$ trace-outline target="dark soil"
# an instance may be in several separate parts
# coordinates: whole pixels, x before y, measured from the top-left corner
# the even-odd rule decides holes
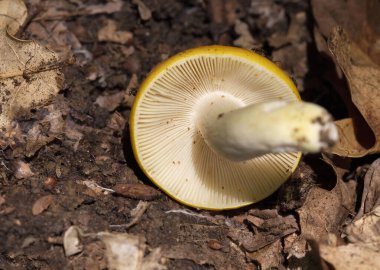
[[[316,185],[331,190],[334,184],[325,184],[326,177],[335,178],[333,171],[320,160],[320,155],[307,157],[291,181],[279,192],[258,204],[234,211],[220,212],[197,211],[179,204],[157,190],[144,176],[133,160],[128,135],[128,121],[131,103],[139,84],[156,64],[177,52],[200,45],[217,44],[248,46],[272,59],[288,72],[297,84],[304,99],[324,105],[337,119],[346,116],[344,106],[319,67],[323,65],[334,74],[334,66],[330,59],[317,53],[312,32],[314,23],[309,2],[300,0],[259,0],[252,4],[249,0],[213,1],[187,0],[143,1],[152,14],[148,20],[142,20],[135,1],[124,1],[120,10],[99,13],[79,12],[86,7],[109,4],[113,1],[97,0],[84,1],[68,0],[47,1],[28,0],[29,20],[19,36],[41,42],[60,52],[71,51],[76,59],[75,63],[61,66],[65,76],[64,87],[48,106],[31,111],[17,118],[18,131],[23,139],[15,135],[11,144],[1,147],[0,160],[0,269],[106,269],[104,247],[101,243],[89,241],[80,255],[66,257],[62,244],[63,233],[72,225],[80,227],[85,233],[110,232],[124,232],[145,237],[148,248],[145,253],[159,247],[168,269],[266,269],[264,256],[265,252],[277,260],[276,270],[299,265],[287,259],[283,237],[294,232],[299,235],[300,229],[295,210],[302,205],[310,188]],[[266,220],[277,218],[280,212],[287,227],[281,229],[274,223],[267,228],[273,237],[251,238],[258,235],[247,217],[265,209],[279,210],[272,216],[260,217]],[[116,22],[117,30],[131,32],[133,36],[125,43],[109,40],[100,40],[98,33],[111,20]],[[121,195],[91,187],[89,182],[110,190],[118,184],[136,184],[140,193]],[[149,207],[133,227],[122,227],[133,219],[131,212],[141,200],[149,200]],[[247,35],[236,29],[236,20],[246,25],[254,40],[246,41]],[[58,132],[54,131],[55,123],[47,118],[52,112],[58,112],[58,122],[65,127]],[[25,137],[32,128],[40,129],[39,137]],[[259,251],[274,243],[278,246],[278,252]],[[262,241],[260,246],[244,243],[244,235],[256,243]],[[20,172],[23,166],[30,167],[31,173]],[[49,195],[45,206],[39,199]],[[320,258],[313,255],[318,264]],[[35,207],[43,207],[39,212]]]

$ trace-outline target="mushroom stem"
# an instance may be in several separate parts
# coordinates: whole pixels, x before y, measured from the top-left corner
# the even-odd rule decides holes
[[[334,145],[338,138],[338,134],[337,129],[330,114],[323,108],[312,103],[302,102],[273,101],[269,102],[256,104],[223,112],[226,108],[219,110],[214,110],[210,113],[202,114],[201,120],[198,127],[204,139],[209,147],[226,158],[232,160],[238,161],[247,160],[264,154],[286,152],[300,151],[306,153],[314,153],[319,152]]]

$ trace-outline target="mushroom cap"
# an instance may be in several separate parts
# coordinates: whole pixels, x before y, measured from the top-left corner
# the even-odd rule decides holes
[[[232,161],[220,156],[209,148],[202,136],[197,125],[200,115],[207,113],[202,107],[205,102],[213,103],[213,99],[226,100],[226,108],[231,106],[240,107],[252,104],[276,100],[299,101],[300,96],[293,82],[282,70],[269,60],[249,50],[226,46],[213,45],[194,48],[180,53],[166,60],[154,68],[141,85],[136,97],[131,111],[130,120],[131,144],[136,159],[140,167],[149,179],[175,200],[192,207],[211,210],[234,209],[254,203],[268,197],[286,181],[297,166],[301,157],[301,152],[268,154],[244,161]]]

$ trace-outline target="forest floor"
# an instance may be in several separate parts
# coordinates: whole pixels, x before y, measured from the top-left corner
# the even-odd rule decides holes
[[[360,13],[344,1],[330,1],[274,0],[189,0],[183,1],[134,0],[130,1],[26,0],[28,16],[16,36],[21,39],[34,40],[59,54],[61,61],[56,63],[60,80],[59,91],[45,106],[16,112],[12,130],[1,135],[0,146],[0,269],[8,270],[25,269],[326,269],[372,269],[378,263],[379,242],[380,180],[379,143],[378,139],[380,112],[370,108],[379,108],[379,82],[370,81],[380,72],[379,30],[375,10],[380,8],[374,4]],[[348,133],[359,126],[358,144],[343,144],[334,154],[305,155],[290,180],[273,195],[259,203],[236,210],[215,212],[192,209],[174,201],[154,186],[137,166],[131,153],[128,132],[128,123],[131,104],[140,84],[153,67],[170,56],[189,48],[211,44],[233,45],[253,50],[269,58],[287,72],[295,82],[303,99],[322,105],[338,120],[359,119],[359,125],[345,126]],[[343,48],[348,41],[348,36],[373,63],[365,64],[367,77],[345,62]],[[377,86],[377,91],[354,91],[359,82]],[[365,38],[353,34],[360,27],[355,22],[366,22]],[[129,256],[129,266],[121,266],[116,256]],[[348,32],[347,36],[338,29],[333,37],[331,33],[335,26],[341,26]],[[34,75],[23,73],[25,81]],[[359,264],[367,268],[356,268]]]

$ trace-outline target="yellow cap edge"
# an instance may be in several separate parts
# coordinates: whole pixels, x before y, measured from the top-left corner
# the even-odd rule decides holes
[[[218,208],[212,208],[190,204],[179,199],[163,188],[153,179],[145,169],[139,157],[137,147],[135,141],[135,132],[133,123],[135,122],[135,115],[140,99],[147,90],[152,81],[160,74],[167,69],[178,62],[193,56],[206,55],[230,55],[234,57],[240,57],[260,65],[266,69],[273,72],[277,77],[284,81],[291,90],[298,100],[302,100],[294,83],[285,72],[272,62],[266,58],[252,51],[237,47],[217,45],[208,45],[189,49],[170,57],[157,65],[147,76],[140,86],[133,103],[129,119],[130,133],[130,138],[134,156],[140,168],[147,177],[158,187],[174,200],[184,205],[194,208],[199,209],[216,211],[225,210],[231,210],[236,209],[256,203],[270,196],[271,194],[248,203],[230,207]],[[298,159],[291,171],[293,173],[297,167],[302,157],[302,153],[298,152]]]

